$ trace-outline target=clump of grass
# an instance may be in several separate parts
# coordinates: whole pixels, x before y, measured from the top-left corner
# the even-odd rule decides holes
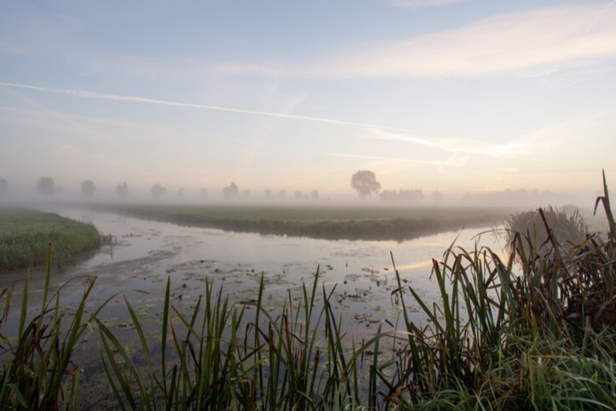
[[[102,359],[107,376],[122,409],[139,409],[143,410],[170,409],[194,410],[209,409],[248,409],[252,410],[289,409],[340,409],[357,404],[365,394],[358,381],[358,365],[365,351],[387,334],[382,334],[348,352],[343,346],[343,333],[340,320],[335,317],[330,301],[334,290],[322,289],[322,302],[320,308],[317,299],[318,292],[318,271],[311,289],[304,285],[301,289],[299,298],[293,298],[290,291],[283,309],[276,315],[267,311],[262,304],[264,281],[261,281],[252,321],[244,322],[245,306],[233,306],[220,290],[215,294],[211,283],[206,283],[205,295],[187,316],[170,303],[170,284],[168,280],[163,308],[163,321],[160,343],[152,347],[148,344],[140,321],[127,299],[126,306],[138,334],[145,362],[129,354],[120,342],[102,322],[98,323],[104,349]],[[153,361],[155,349],[160,349],[160,362]],[[367,393],[376,398],[376,392]]]
[[[101,241],[99,233],[93,225],[68,219],[55,214],[47,213],[29,209],[0,207],[0,272],[21,268],[30,267],[46,263],[47,244],[54,244],[55,256],[54,261],[58,263],[65,262],[80,252],[98,247]]]
[[[72,355],[88,326],[88,322],[103,308],[106,303],[90,316],[86,314],[86,301],[94,286],[95,278],[91,279],[74,314],[70,316],[64,313],[61,306],[59,293],[49,296],[49,287],[51,272],[51,246],[49,246],[45,283],[40,311],[34,318],[28,318],[29,290],[29,278],[25,281],[20,304],[20,310],[17,320],[17,335],[13,337],[5,334],[5,329],[9,321],[14,287],[4,289],[0,294],[0,301],[3,307],[0,319],[0,357],[3,361],[0,377],[0,410],[76,410],[80,369],[71,362]]]
[[[526,211],[513,214],[505,219],[505,224],[508,242],[513,245],[516,234],[520,234],[524,239],[523,244],[527,255],[532,248],[541,252],[547,252],[548,248],[553,245],[548,240],[548,229],[551,235],[559,245],[568,245],[568,246],[580,244],[584,241],[588,230],[583,218],[576,208],[563,208],[561,209],[551,206],[545,208]]]
[[[452,247],[445,254],[443,262],[433,261],[433,276],[440,288],[440,301],[431,305],[424,301],[412,287],[402,285],[399,280],[396,292],[404,305],[404,292],[410,293],[430,321],[423,327],[409,320],[404,306],[407,346],[395,360],[397,372],[395,378],[386,383],[385,398],[395,399],[397,404],[420,409],[567,409],[571,410],[612,409],[616,407],[616,363],[613,356],[616,351],[616,261],[613,240],[616,231],[611,223],[610,240],[605,243],[591,235],[578,243],[569,245],[569,252],[565,254],[543,210],[538,210],[550,249],[540,252],[541,243],[518,233],[512,238],[512,252],[505,260],[488,248],[469,251]],[[612,221],[607,186],[604,179],[605,195],[602,199],[608,219]]]

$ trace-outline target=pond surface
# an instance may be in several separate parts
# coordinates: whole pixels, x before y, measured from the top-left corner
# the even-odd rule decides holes
[[[434,235],[399,243],[392,241],[336,241],[228,232],[222,230],[187,227],[99,212],[75,207],[49,210],[70,218],[93,223],[103,235],[112,235],[115,240],[69,264],[52,267],[52,292],[61,289],[61,305],[68,310],[78,305],[88,281],[96,277],[94,292],[88,300],[91,312],[110,296],[114,296],[101,314],[107,324],[137,350],[138,343],[125,306],[124,297],[136,308],[148,335],[157,341],[166,282],[170,278],[173,304],[180,309],[189,310],[205,290],[204,281],[213,281],[216,289],[222,288],[235,304],[255,302],[261,276],[265,282],[265,308],[274,312],[279,311],[290,290],[293,296],[299,296],[302,283],[312,285],[318,268],[320,281],[330,292],[334,286],[334,307],[342,317],[348,337],[359,340],[375,333],[379,324],[386,320],[395,324],[402,310],[392,300],[392,291],[397,288],[391,253],[404,285],[412,286],[429,304],[436,300],[437,285],[430,279],[433,258],[440,261],[444,253],[453,243],[471,251],[477,242],[499,251],[503,248],[493,234],[478,235],[480,229]],[[34,316],[39,311],[45,269],[30,269],[30,315]],[[20,298],[26,271],[0,275],[0,290],[15,283],[16,298]],[[94,375],[100,372],[100,357],[93,355],[85,343],[80,351],[88,360],[80,363]],[[409,296],[407,303],[413,319],[422,322],[419,307]],[[5,335],[16,334],[9,323]]]
[[[436,293],[436,284],[429,280],[433,258],[440,261],[444,252],[453,244],[471,251],[477,242],[500,251],[502,246],[492,233],[476,235],[486,230],[477,229],[437,234],[403,242],[387,241],[333,241],[316,239],[227,232],[219,230],[178,226],[173,224],[144,220],[72,207],[51,210],[64,216],[94,224],[103,235],[112,235],[115,241],[71,263],[52,269],[52,288],[57,289],[69,280],[73,279],[62,291],[62,298],[67,304],[79,302],[84,288],[84,276],[97,276],[95,297],[90,302],[102,301],[112,294],[127,292],[133,304],[146,303],[150,300],[161,301],[166,281],[170,277],[175,299],[186,305],[204,292],[204,280],[209,279],[222,286],[235,302],[250,301],[255,298],[261,276],[265,279],[267,297],[274,305],[284,299],[287,290],[299,289],[303,283],[311,285],[318,268],[320,281],[331,286],[335,285],[341,312],[348,313],[349,319],[357,318],[359,322],[373,321],[378,312],[379,321],[388,316],[387,311],[392,308],[391,292],[396,286],[391,254],[403,281],[431,300]],[[44,268],[30,270],[33,299],[43,286]],[[25,271],[0,275],[0,288],[23,282]],[[129,292],[138,290],[151,294]]]

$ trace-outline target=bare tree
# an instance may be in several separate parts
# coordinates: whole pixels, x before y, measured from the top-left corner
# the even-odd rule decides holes
[[[380,191],[381,185],[376,179],[374,172],[367,170],[360,170],[353,174],[351,178],[351,186],[358,194],[361,199],[365,199],[367,197],[371,197],[373,193],[376,194]]]

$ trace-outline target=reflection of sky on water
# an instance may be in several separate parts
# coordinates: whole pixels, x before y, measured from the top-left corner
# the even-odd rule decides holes
[[[330,291],[335,285],[334,296],[337,311],[369,328],[379,320],[390,319],[400,313],[392,305],[392,291],[397,288],[391,254],[405,286],[410,286],[431,303],[438,289],[430,277],[433,258],[440,262],[445,251],[455,241],[455,245],[470,250],[474,249],[476,241],[500,251],[500,246],[491,235],[475,236],[480,230],[443,233],[403,242],[389,241],[335,241],[279,236],[262,236],[258,234],[230,233],[218,230],[179,226],[167,223],[149,221],[74,208],[54,210],[71,218],[93,223],[101,232],[116,237],[118,243],[104,245],[97,251],[75,263],[53,270],[53,284],[57,287],[68,279],[81,275],[93,275],[98,277],[94,301],[100,301],[115,293],[126,293],[134,305],[161,302],[166,279],[171,278],[175,303],[187,306],[203,293],[203,280],[208,279],[223,286],[236,302],[254,299],[262,275],[266,284],[265,296],[272,307],[280,307],[289,289],[297,291],[302,283],[311,284],[318,266],[320,273],[320,280]],[[65,287],[62,298],[68,303],[74,303],[81,295],[83,286]],[[6,285],[21,277],[18,272],[1,277],[2,285]],[[33,270],[34,288],[40,289],[42,275]],[[417,305],[409,302],[411,309],[416,312]],[[112,304],[108,311],[118,315]],[[151,294],[129,292],[138,289]],[[116,306],[124,305],[119,299]]]

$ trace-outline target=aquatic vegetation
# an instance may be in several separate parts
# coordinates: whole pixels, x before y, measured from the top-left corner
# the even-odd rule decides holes
[[[79,380],[81,371],[72,361],[72,355],[93,318],[102,310],[109,300],[92,313],[88,313],[86,302],[97,280],[92,278],[85,290],[78,306],[70,316],[61,305],[59,293],[49,294],[49,287],[51,272],[51,249],[49,249],[45,283],[41,307],[34,318],[28,315],[29,279],[25,281],[20,304],[20,310],[16,320],[11,320],[11,304],[14,293],[14,286],[0,292],[0,302],[2,306],[2,314],[0,318],[0,358],[2,362],[2,369],[0,375],[0,410],[45,410],[56,409],[77,410]],[[5,334],[5,329],[16,325],[18,330],[10,330],[15,336]]]
[[[432,261],[432,277],[440,292],[436,302],[430,301],[401,277],[393,262],[392,312],[398,314],[398,320],[378,320],[375,310],[354,318],[370,331],[361,341],[351,339],[344,313],[338,313],[336,285],[320,284],[321,273],[318,269],[311,283],[287,292],[283,306],[267,305],[266,278],[262,274],[255,297],[235,302],[223,287],[215,290],[211,280],[204,283],[205,293],[192,304],[175,301],[168,278],[158,332],[147,331],[142,309],[134,308],[126,297],[124,302],[132,329],[115,330],[95,312],[90,321],[97,323],[103,369],[120,410],[200,410],[204,409],[297,410],[390,409],[528,410],[549,409],[569,410],[616,409],[616,225],[612,216],[607,187],[604,180],[605,195],[597,201],[604,206],[610,229],[608,240],[590,234],[577,243],[561,244],[551,229],[544,210],[539,211],[550,247],[543,249],[524,232],[512,237],[510,254],[504,257],[488,248],[463,249],[452,245],[441,259]],[[62,367],[83,330],[83,302],[76,310],[74,325],[66,331],[58,326],[49,337],[68,342],[61,363],[24,362],[22,358],[56,358],[56,350],[40,338],[31,351],[3,336],[2,344],[7,344],[0,397],[7,409],[19,409],[45,398],[46,404],[56,402],[64,409],[74,409],[77,379],[58,385],[41,385],[49,379],[75,378]],[[18,342],[30,333],[43,316],[27,322],[24,315],[19,327]],[[127,347],[119,335],[132,332],[139,348]],[[35,369],[35,384],[13,369]],[[61,318],[57,308],[48,310],[47,321]],[[418,309],[427,320],[421,323],[412,319]],[[27,292],[20,307],[27,307]]]
[[[98,247],[102,241],[100,235],[93,225],[72,220],[55,214],[42,212],[30,209],[0,207],[0,272],[44,264],[47,257],[47,246],[52,243],[54,249],[54,262],[63,263],[81,252]]]

